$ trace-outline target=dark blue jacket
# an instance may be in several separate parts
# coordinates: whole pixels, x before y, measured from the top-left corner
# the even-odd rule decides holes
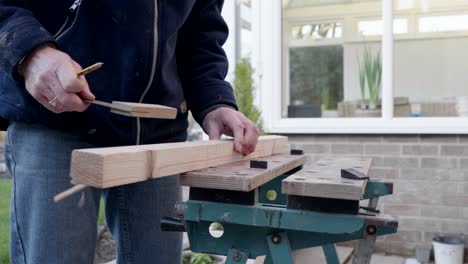
[[[228,29],[220,14],[223,0],[140,0],[136,1],[124,0],[66,0],[0,0],[0,116],[12,121],[34,122],[83,135],[89,141],[103,146],[136,144],[139,136],[141,144],[185,140],[187,123],[187,105],[199,123],[207,112],[219,105],[236,106],[231,86],[224,79],[229,65],[222,47],[227,37]],[[104,62],[103,68],[86,76],[91,90],[99,101],[124,101],[160,104],[178,108],[179,112],[176,120],[140,119],[111,114],[108,109],[92,105],[84,113],[72,113],[54,114],[35,101],[24,88],[24,81],[17,74],[17,63],[37,46],[49,42],[55,43],[59,49],[67,53],[83,67],[99,62]]]

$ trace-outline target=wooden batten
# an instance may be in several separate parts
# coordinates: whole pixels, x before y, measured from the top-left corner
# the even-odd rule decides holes
[[[134,103],[127,102],[113,101],[112,104],[113,108],[111,112],[132,117],[154,118],[167,119],[175,119],[177,115],[177,109],[175,108],[165,106],[161,105],[152,104]]]
[[[83,149],[73,151],[72,156],[71,171],[72,183],[86,185],[99,188],[105,188],[143,181],[148,179],[156,178],[221,165],[234,162],[284,153],[289,151],[288,137],[276,136],[261,136],[259,140],[255,151],[248,156],[244,156],[234,151],[233,140],[222,140],[145,145],[107,148]]]

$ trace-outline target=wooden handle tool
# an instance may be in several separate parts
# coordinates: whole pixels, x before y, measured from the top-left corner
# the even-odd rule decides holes
[[[137,103],[114,101],[110,103],[97,100],[91,101],[86,100],[85,102],[101,106],[110,108],[112,113],[133,117],[149,118],[170,119],[175,119],[177,115],[177,109],[175,108],[154,104],[149,104]],[[77,75],[79,77],[90,73],[99,69],[103,66],[103,62],[98,62],[78,72]]]

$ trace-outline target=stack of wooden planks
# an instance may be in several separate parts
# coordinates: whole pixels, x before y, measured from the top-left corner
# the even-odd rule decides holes
[[[134,183],[156,178],[177,174],[181,174],[181,184],[193,187],[240,191],[247,192],[255,189],[278,176],[301,166],[305,161],[305,157],[301,155],[291,155],[287,153],[290,149],[287,137],[277,136],[261,136],[259,140],[255,151],[248,156],[244,156],[234,151],[233,140],[224,140],[189,142],[106,148],[81,149],[73,151],[72,156],[71,171],[72,183],[77,185],[71,193],[89,186],[100,188],[105,188]],[[299,171],[284,179],[282,183],[282,192],[287,195],[306,197],[315,197],[359,201],[362,197],[368,180],[356,180],[341,178],[341,169],[353,169],[367,175],[371,164],[371,159],[358,158],[332,158],[319,160],[313,166]],[[248,162],[253,159],[269,164],[266,169],[257,169]]]
[[[105,188],[133,183],[161,177],[240,161],[253,159],[288,152],[290,148],[287,137],[277,136],[261,136],[258,141],[255,151],[248,156],[244,156],[234,151],[233,140],[220,140],[147,145],[105,148],[83,149],[73,151],[72,156],[71,171],[72,183],[101,188]]]

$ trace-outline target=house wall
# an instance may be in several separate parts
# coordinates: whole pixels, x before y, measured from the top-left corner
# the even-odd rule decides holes
[[[384,214],[390,214],[396,216],[399,222],[398,233],[379,239],[378,246],[387,252],[401,254],[413,254],[416,246],[420,244],[429,244],[434,235],[438,233],[461,233],[468,234],[468,135],[288,135],[293,147],[303,149],[308,157],[306,167],[316,160],[325,157],[373,157],[373,165],[370,171],[371,178],[394,181],[394,195],[381,198],[379,207]]]

